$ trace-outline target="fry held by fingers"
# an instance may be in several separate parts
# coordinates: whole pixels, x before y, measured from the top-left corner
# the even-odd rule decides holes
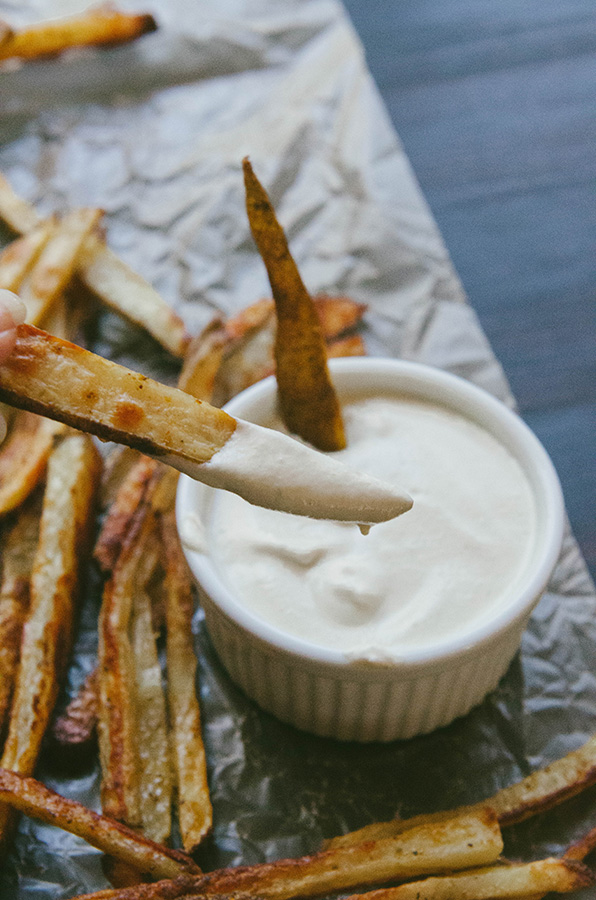
[[[18,328],[15,350],[0,368],[0,399],[105,438],[129,445],[209,485],[231,491],[256,504],[316,518],[328,518],[350,522],[375,523],[395,517],[412,507],[411,498],[401,490],[352,470],[282,434],[235,418],[174,388],[170,388],[30,326],[23,325]]]

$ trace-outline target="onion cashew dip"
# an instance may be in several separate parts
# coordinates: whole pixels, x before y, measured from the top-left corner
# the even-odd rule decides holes
[[[372,661],[393,660],[406,650],[432,646],[489,617],[515,584],[527,561],[535,526],[536,509],[530,485],[518,461],[493,435],[463,415],[432,402],[409,397],[379,396],[343,400],[343,411],[348,448],[333,455],[352,467],[390,483],[406,486],[414,501],[413,508],[402,516],[375,526],[365,535],[355,525],[326,521],[317,521],[255,507],[233,494],[217,492],[207,526],[208,549],[223,581],[249,610],[285,633],[343,652],[351,658]]]
[[[482,389],[439,369],[399,360],[363,357],[330,361],[331,374],[341,402],[347,441],[346,449],[329,455],[357,470],[401,486],[414,498],[411,510],[362,534],[357,525],[309,519],[253,507],[236,497],[180,476],[177,499],[177,523],[187,560],[200,588],[206,624],[215,648],[232,679],[263,708],[296,727],[339,740],[384,741],[409,738],[446,725],[475,706],[497,685],[518,649],[527,620],[544,591],[559,556],[565,523],[561,488],[552,463],[536,437],[517,415]],[[268,427],[279,427],[275,378],[265,379],[237,396],[225,407],[230,413]]]

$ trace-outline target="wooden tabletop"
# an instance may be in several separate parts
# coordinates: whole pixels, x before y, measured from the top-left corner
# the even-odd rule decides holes
[[[592,574],[596,579],[596,5],[590,0],[416,0],[344,0],[365,48],[368,64],[435,217],[468,296],[507,375],[521,413],[549,451],[561,479],[570,521]]]

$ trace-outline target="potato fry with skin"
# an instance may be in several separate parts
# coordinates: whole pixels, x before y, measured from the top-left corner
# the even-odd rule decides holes
[[[280,412],[289,430],[321,450],[332,451],[346,447],[340,407],[328,370],[323,336],[313,304],[289,250],[285,236],[266,193],[254,174],[250,162],[246,158],[243,162],[247,210],[251,231],[267,270],[276,307],[277,323],[275,354]]]
[[[94,234],[89,234],[76,266],[77,273],[89,289],[105,304],[132,322],[148,331],[162,346],[176,357],[183,358],[190,338],[182,320],[165,302],[152,286],[109,249],[101,238]],[[16,194],[6,179],[0,175],[0,217],[16,234],[24,234],[39,225],[42,221],[33,206]]]
[[[521,898],[529,900],[534,893],[567,893],[590,886],[595,882],[593,873],[585,866],[553,858],[528,863],[500,865],[482,869],[466,870],[451,875],[439,876],[394,887],[353,895],[345,900],[496,900],[500,898]]]
[[[76,801],[64,798],[31,777],[24,777],[12,772],[0,769],[0,801],[10,805],[28,816],[63,829],[82,838],[93,846],[155,878],[173,878],[184,873],[200,873],[199,869],[192,859],[182,852],[164,847],[133,831],[121,823],[92,811]]]
[[[99,622],[99,706],[98,731],[102,777],[101,800],[104,813],[132,827],[141,826],[140,789],[140,765],[137,741],[137,714],[134,664],[129,634],[137,572],[145,551],[145,541],[153,524],[144,504],[138,509],[110,579],[105,585]]]
[[[183,880],[180,894],[176,882],[168,881],[117,892],[104,891],[86,896],[85,900],[148,900],[185,896],[189,898],[238,893],[274,900],[289,900],[296,897],[314,897],[337,891],[345,891],[363,885],[408,879],[457,869],[494,863],[502,850],[502,841],[494,813],[487,809],[481,812],[463,816],[456,822],[416,828],[396,838],[367,842],[353,847],[321,852],[305,857],[214,871],[202,876]]]
[[[53,452],[49,462],[40,527],[40,534],[31,577],[30,608],[23,634],[21,653],[8,733],[1,760],[2,767],[27,775],[33,772],[58,692],[60,677],[71,645],[75,603],[81,566],[85,557],[92,519],[95,489],[99,477],[100,459],[91,439],[84,435],[74,434],[66,437]],[[0,841],[6,837],[11,818],[9,809],[0,804]]]
[[[0,288],[17,292],[27,274],[36,262],[43,248],[47,243],[55,226],[53,221],[45,221],[22,237],[15,240],[4,249],[0,255]]]
[[[161,844],[170,837],[173,784],[173,774],[168,737],[165,697],[162,686],[162,679],[153,626],[151,600],[147,591],[147,585],[160,560],[162,550],[159,538],[158,524],[154,516],[150,516],[153,526],[145,542],[144,552],[137,569],[134,587],[131,632],[131,642],[134,659],[137,736],[140,769],[139,776],[139,797],[142,834]]]
[[[39,536],[39,527],[40,497],[34,497],[19,511],[15,520],[3,541],[3,562],[2,579],[0,587],[0,735],[3,735],[7,726],[15,680],[18,666],[23,628],[29,608],[30,588],[30,578]]]
[[[79,255],[87,238],[100,221],[103,211],[95,209],[80,209],[68,213],[59,221],[19,289],[19,294],[27,309],[27,323],[39,326],[55,301],[60,297],[74,273]]]
[[[224,446],[236,428],[236,421],[224,412],[191,397],[184,392],[168,387],[28,325],[17,327],[17,338],[13,352],[0,367],[0,398],[16,406],[58,419],[108,440],[115,440],[152,455],[166,456],[171,465],[206,462]]]
[[[0,515],[4,515],[15,509],[29,496],[39,483],[45,473],[48,460],[57,438],[66,429],[63,424],[23,411],[18,411],[14,417],[8,437],[0,449]]]
[[[86,286],[95,293],[103,303],[144,329],[174,356],[183,358],[190,338],[182,320],[165,302],[162,298],[147,281],[129,267],[98,238],[91,238],[87,242],[79,263],[78,271]]]
[[[14,31],[0,44],[0,60],[15,58],[23,60],[30,60],[59,55],[67,50],[76,47],[111,45],[126,43],[135,40],[143,35],[156,30],[157,26],[152,16],[147,14],[130,14],[103,7],[96,7],[71,17],[47,21]]]
[[[398,819],[369,825],[357,830],[324,842],[324,848],[347,846],[369,839],[377,839],[401,833],[415,825],[442,821],[449,817],[487,805],[494,809],[501,825],[505,827],[547,810],[572,797],[596,782],[596,735],[581,747],[542,769],[537,770],[521,781],[501,790],[481,803],[451,810],[417,816],[409,819]]]
[[[63,713],[55,719],[50,733],[51,737],[50,747],[53,757],[62,766],[71,770],[85,762],[96,747],[96,736],[98,693],[98,672],[95,667],[87,676]]]
[[[213,815],[207,777],[206,755],[202,737],[200,709],[196,693],[196,661],[191,624],[193,609],[192,592],[185,560],[177,535],[174,516],[172,512],[161,518],[161,532],[166,560],[166,644],[168,687],[168,705],[172,731],[172,744],[177,786],[179,824],[183,845],[187,852],[191,853],[211,830]]]
[[[156,461],[147,457],[140,456],[125,476],[117,492],[114,500],[105,518],[94,549],[94,557],[103,572],[109,572],[113,569],[132,521],[140,505],[145,497],[158,466]]]

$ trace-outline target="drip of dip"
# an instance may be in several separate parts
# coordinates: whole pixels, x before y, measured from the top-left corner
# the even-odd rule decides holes
[[[531,550],[536,514],[532,492],[520,465],[500,442],[480,426],[456,412],[429,402],[407,397],[379,396],[344,401],[343,410],[348,448],[333,455],[353,468],[408,489],[414,500],[413,508],[403,516],[375,526],[365,535],[353,524],[313,520],[255,507],[235,495],[217,491],[206,528],[209,551],[221,577],[238,599],[258,617],[287,633],[324,647],[341,651],[354,660],[383,661],[399,658],[400,652],[428,648],[478,625],[507,600]]]

